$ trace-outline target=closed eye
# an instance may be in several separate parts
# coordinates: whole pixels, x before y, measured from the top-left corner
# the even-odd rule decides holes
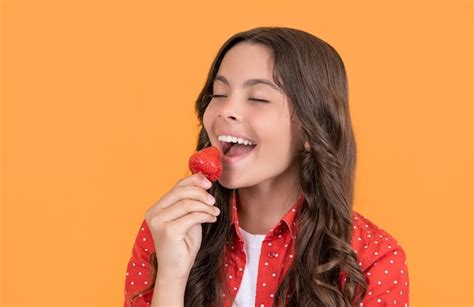
[[[249,98],[249,100],[251,100],[256,101],[270,103],[268,102],[270,101],[261,99],[253,98]]]
[[[270,101],[262,99],[253,98],[249,98],[249,100],[261,102],[264,102],[269,103]],[[217,98],[226,97],[228,96],[222,95],[212,95],[209,97],[213,98]]]

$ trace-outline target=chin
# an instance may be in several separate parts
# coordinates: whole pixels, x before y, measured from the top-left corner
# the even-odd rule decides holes
[[[239,178],[226,178],[225,176],[221,176],[221,178],[217,180],[222,186],[228,189],[236,189],[250,187],[255,185],[255,183],[247,181],[244,179],[239,180]]]
[[[218,181],[220,185],[228,189],[238,189],[240,186],[239,187],[238,183],[226,180],[221,177]]]
[[[241,188],[244,184],[245,183],[242,179],[244,178],[240,178],[237,176],[233,176],[228,173],[223,172],[222,176],[218,179],[218,182],[223,186],[228,189],[236,189]]]

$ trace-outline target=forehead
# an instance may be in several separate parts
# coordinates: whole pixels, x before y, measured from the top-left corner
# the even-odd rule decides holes
[[[273,69],[273,59],[271,50],[260,44],[256,44],[247,42],[243,42],[237,44],[227,51],[223,59],[219,68],[218,74],[229,75],[227,74],[246,77],[246,79],[256,78],[267,79],[272,79]]]
[[[214,84],[224,84],[230,87],[239,86],[248,87],[261,84],[281,93],[281,89],[275,83],[273,79],[273,59],[271,50],[263,45],[246,42],[242,42],[231,48],[225,55],[222,61],[217,74],[212,80]]]

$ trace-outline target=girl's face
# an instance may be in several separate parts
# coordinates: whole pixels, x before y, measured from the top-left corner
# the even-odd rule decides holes
[[[296,115],[291,120],[292,105],[286,95],[272,82],[273,60],[270,51],[264,46],[244,42],[236,45],[227,52],[223,59],[213,85],[213,97],[204,113],[203,124],[212,145],[220,149],[223,163],[223,171],[219,181],[222,186],[231,189],[255,186],[261,184],[271,187],[275,181],[282,183],[294,177],[298,170],[294,166],[295,152],[304,147],[298,132],[298,121]],[[257,144],[253,150],[242,158],[232,158],[238,161],[231,161],[223,155],[222,143],[217,138],[222,135],[228,135],[240,137],[252,141]],[[264,80],[263,82],[251,81],[256,79]]]

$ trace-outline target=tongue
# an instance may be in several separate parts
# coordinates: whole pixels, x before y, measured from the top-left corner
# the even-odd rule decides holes
[[[252,146],[240,144],[234,144],[226,154],[226,156],[232,157],[237,156],[239,156],[248,152],[252,150],[256,146],[254,145]]]

